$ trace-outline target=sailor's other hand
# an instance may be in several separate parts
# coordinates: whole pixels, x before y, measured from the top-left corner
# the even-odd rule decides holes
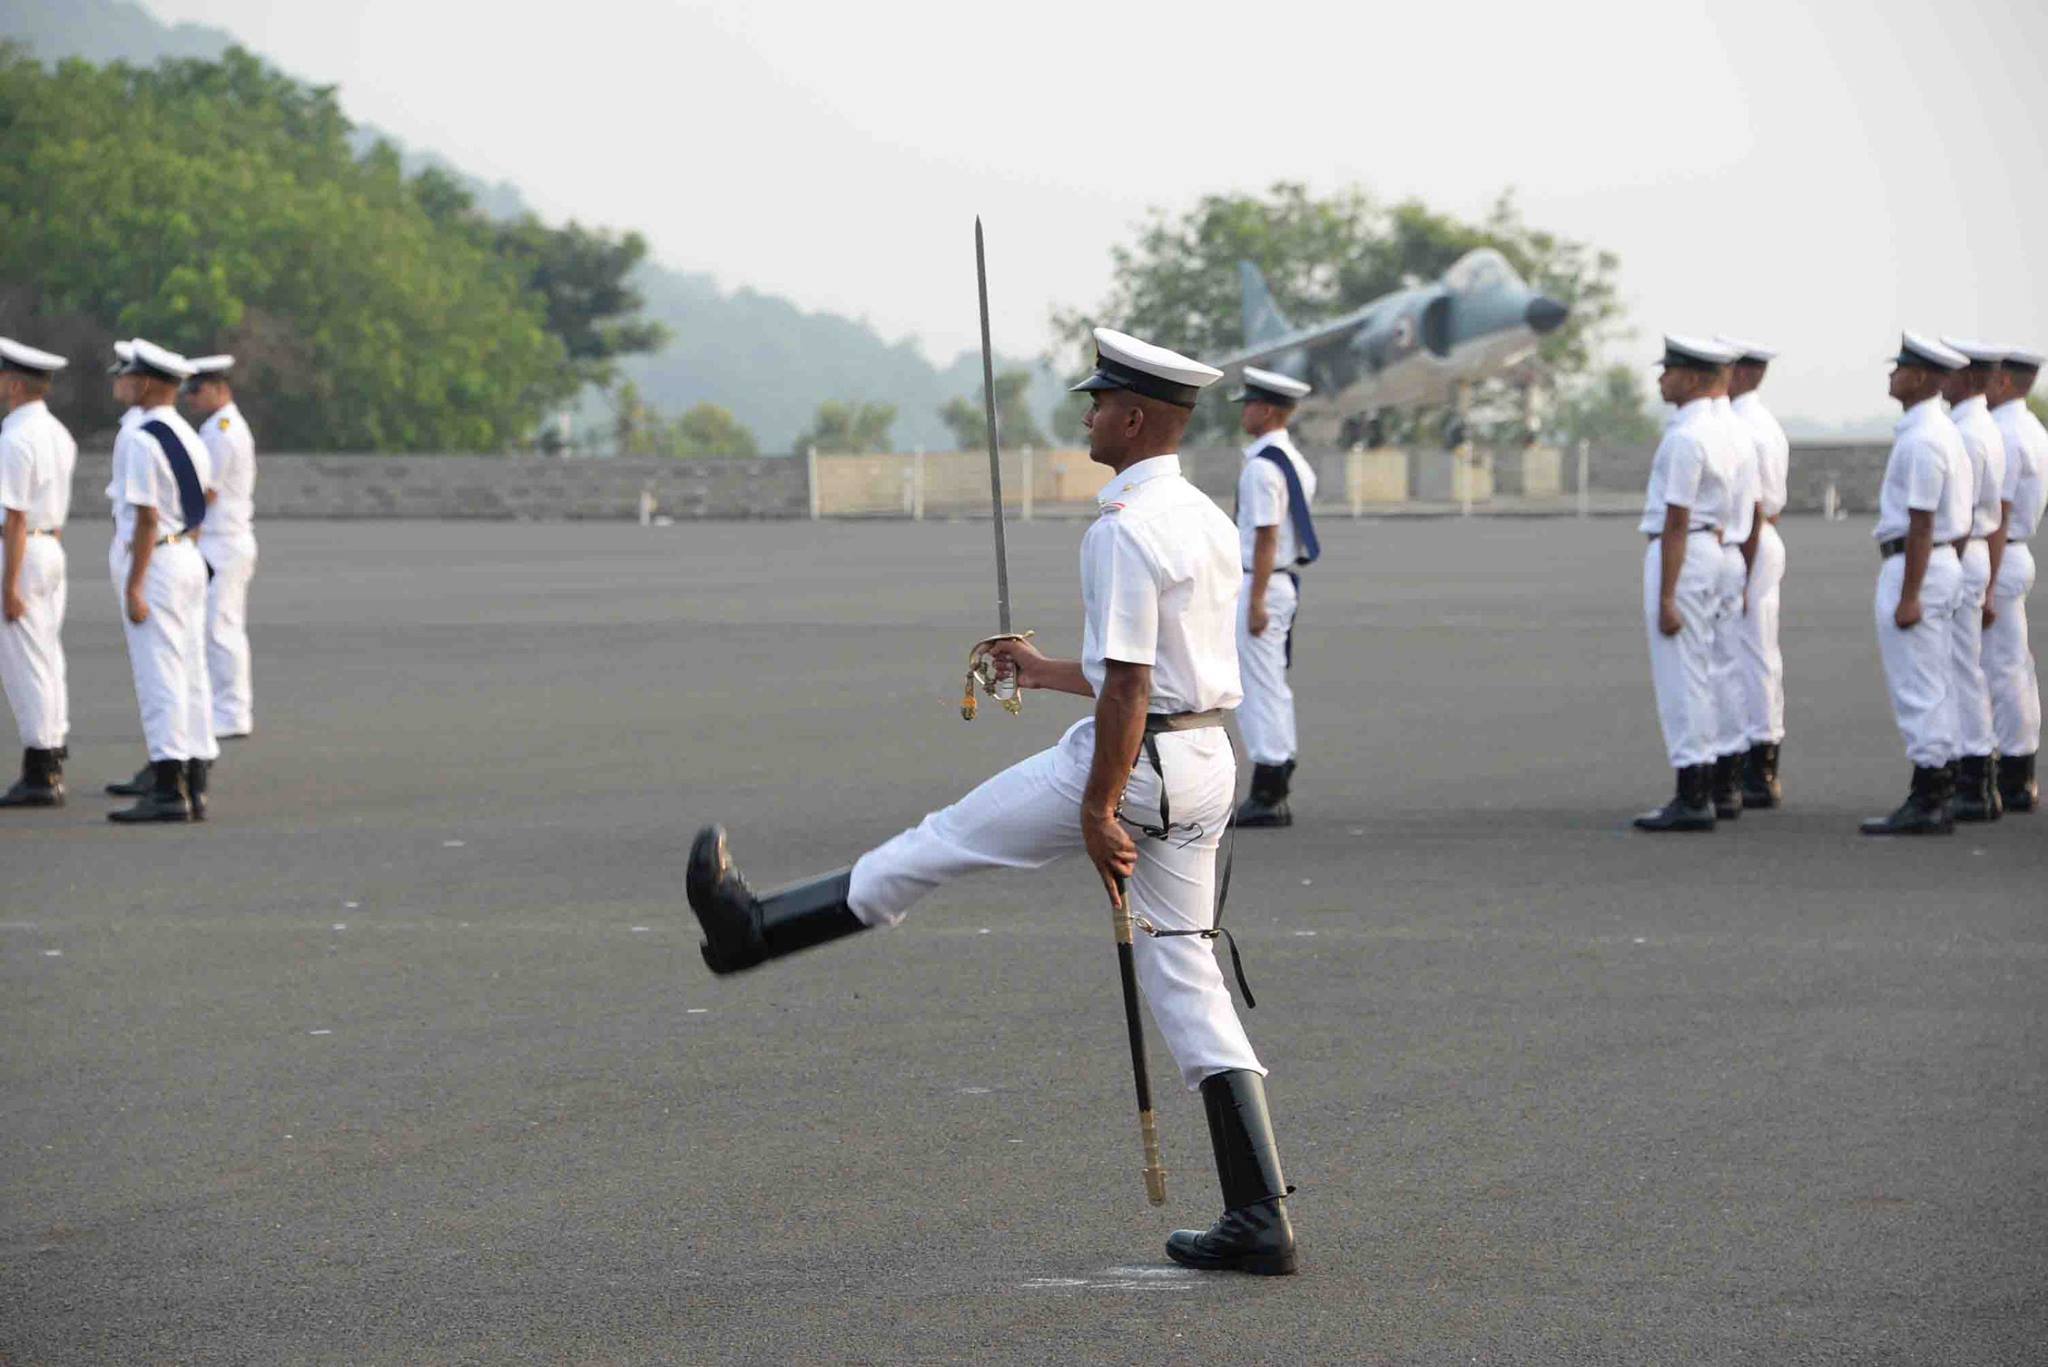
[[[1270,614],[1262,601],[1248,605],[1247,613],[1247,626],[1249,635],[1253,637],[1263,637],[1270,622]]]
[[[1668,637],[1677,635],[1683,630],[1683,621],[1674,598],[1665,598],[1660,600],[1658,625],[1661,634]]]
[[[10,623],[21,620],[25,616],[26,606],[24,598],[17,590],[10,588],[4,593],[4,606],[0,606],[0,616],[4,616],[4,620]]]
[[[143,593],[137,589],[128,589],[125,594],[126,619],[132,624],[140,625],[147,621],[150,610]]]
[[[1915,627],[1922,619],[1922,607],[1918,596],[1901,598],[1895,610],[1894,619],[1896,627],[1904,631]]]
[[[1136,869],[1136,845],[1113,812],[1089,812],[1084,810],[1081,823],[1085,847],[1113,901],[1118,899],[1117,883],[1121,879],[1128,879]]]
[[[1998,616],[1997,611],[1991,599],[1987,596],[1982,615],[1982,628],[1988,630],[1994,626]]]
[[[1044,687],[1043,669],[1046,657],[1026,639],[1001,640],[990,647],[989,654],[998,679],[1014,679],[1020,689],[1031,689]]]

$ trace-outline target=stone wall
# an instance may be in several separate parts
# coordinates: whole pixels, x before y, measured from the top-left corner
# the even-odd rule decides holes
[[[1874,513],[1890,446],[1885,441],[1792,443],[1788,473],[1788,511],[1807,514],[1822,510],[1826,488],[1832,482],[1836,488],[1839,508],[1850,513]],[[1609,493],[1642,492],[1647,478],[1653,448],[1595,448],[1590,452],[1588,484],[1593,491]],[[1566,493],[1576,492],[1576,452],[1568,451],[1563,456]]]

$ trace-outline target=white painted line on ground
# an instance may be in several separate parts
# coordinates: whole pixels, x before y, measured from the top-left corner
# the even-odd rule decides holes
[[[707,1014],[708,1008],[686,1008],[686,1014]]]
[[[310,1036],[327,1036],[334,1032],[330,1029],[315,1029],[308,1032]]]
[[[442,843],[443,848],[460,848],[465,846],[466,842],[462,840],[444,840]]]
[[[50,949],[43,951],[43,957],[62,957],[64,952],[60,949]]]

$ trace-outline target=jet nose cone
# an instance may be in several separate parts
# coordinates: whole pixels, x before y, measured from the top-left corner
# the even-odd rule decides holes
[[[1548,334],[1560,326],[1568,315],[1567,305],[1548,297],[1539,295],[1530,300],[1525,310],[1525,322],[1538,335]]]

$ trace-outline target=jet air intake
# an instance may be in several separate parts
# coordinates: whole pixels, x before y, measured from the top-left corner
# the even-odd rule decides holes
[[[1568,306],[1556,300],[1540,294],[1530,300],[1526,307],[1524,316],[1527,326],[1538,335],[1545,335],[1559,328],[1568,316]]]

